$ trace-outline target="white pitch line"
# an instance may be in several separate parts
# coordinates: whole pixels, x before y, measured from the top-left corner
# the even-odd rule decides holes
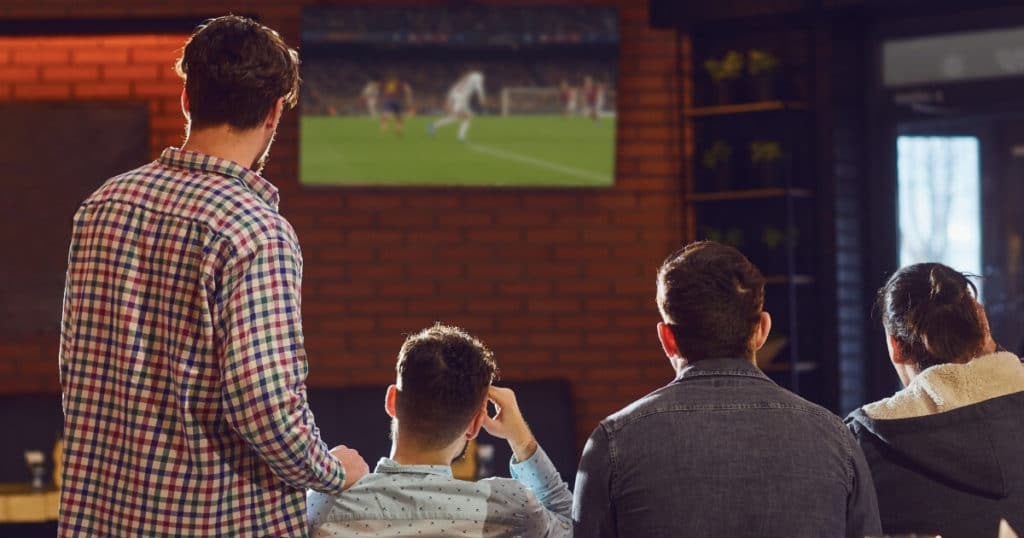
[[[597,174],[525,156],[476,144],[467,144],[468,148],[474,151],[509,160],[521,162],[578,177],[603,183],[610,183],[610,178]]]

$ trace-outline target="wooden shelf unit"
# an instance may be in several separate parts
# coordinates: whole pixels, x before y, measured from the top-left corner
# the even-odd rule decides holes
[[[692,193],[687,196],[687,200],[694,203],[767,199],[792,197],[795,198],[809,198],[813,196],[813,192],[809,189],[795,188],[781,188],[772,188],[741,190],[735,190],[711,192],[698,192]]]
[[[785,27],[764,32],[755,29],[752,36],[730,33],[690,34],[691,64],[681,70],[692,74],[684,96],[681,114],[685,132],[692,138],[684,139],[685,154],[683,202],[687,212],[684,219],[689,241],[707,238],[706,228],[738,230],[752,262],[766,270],[765,279],[773,303],[766,308],[776,314],[775,331],[788,339],[787,350],[762,369],[783,387],[815,400],[824,396],[820,380],[830,374],[829,357],[819,352],[822,332],[818,327],[824,317],[813,300],[819,284],[827,282],[815,263],[816,228],[812,222],[827,191],[818,191],[814,129],[818,120],[814,77],[804,78],[789,67],[814,72],[814,55],[798,58],[787,56],[796,40],[807,42],[807,51],[814,51],[812,28],[787,23]],[[710,77],[702,77],[701,66],[707,56],[718,56],[727,51],[748,51],[756,49],[766,50],[779,56],[783,76],[791,76],[807,85],[788,89],[776,83],[775,98],[747,102],[723,101],[719,105],[709,100],[722,97],[725,92],[712,91]],[[766,174],[746,151],[757,141],[777,142],[782,148],[782,165]],[[701,161],[719,140],[727,145],[725,156],[711,155],[725,162],[724,180],[716,174],[724,172]],[[733,86],[733,99],[746,86],[750,96],[761,95],[746,72]],[[757,243],[769,228],[787,238],[779,248]],[[744,181],[758,172],[765,177]],[[777,36],[786,32],[786,41]]]
[[[807,361],[803,361],[796,363],[795,367],[788,362],[783,362],[775,363],[771,363],[761,369],[763,371],[769,373],[787,373],[794,372],[803,373],[816,371],[818,368],[818,363]]]
[[[793,276],[783,275],[766,275],[765,280],[767,285],[782,285],[791,284],[799,286],[804,285],[809,285],[815,283],[814,276],[798,274]]]
[[[787,101],[778,100],[774,101],[763,101],[735,104],[694,107],[687,110],[684,115],[690,118],[720,116],[787,111],[802,111],[809,110],[809,104],[797,101]]]

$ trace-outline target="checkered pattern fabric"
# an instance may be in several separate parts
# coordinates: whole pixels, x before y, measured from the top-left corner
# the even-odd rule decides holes
[[[156,162],[111,179],[85,201],[75,216],[66,285],[60,356],[65,422],[64,465],[59,527],[61,536],[305,536],[305,488],[338,495],[344,483],[344,469],[321,440],[307,403],[304,384],[307,372],[300,317],[301,254],[292,227],[277,213],[278,191],[259,175],[237,163],[169,147]]]

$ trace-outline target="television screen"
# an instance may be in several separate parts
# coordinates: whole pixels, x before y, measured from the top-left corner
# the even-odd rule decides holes
[[[403,186],[408,185],[521,186],[611,186],[614,176],[618,42],[617,11],[601,7],[471,7],[437,8],[311,7],[304,10],[301,50],[303,87],[301,103],[300,181],[307,185]]]

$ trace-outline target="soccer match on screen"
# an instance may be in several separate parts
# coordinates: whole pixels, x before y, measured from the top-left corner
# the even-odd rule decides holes
[[[307,185],[360,185],[364,186],[435,185],[554,187],[608,186],[613,185],[616,129],[616,89],[618,66],[618,19],[616,10],[600,7],[481,7],[420,9],[311,7],[304,10],[301,75],[303,80],[300,128],[300,181]]]

